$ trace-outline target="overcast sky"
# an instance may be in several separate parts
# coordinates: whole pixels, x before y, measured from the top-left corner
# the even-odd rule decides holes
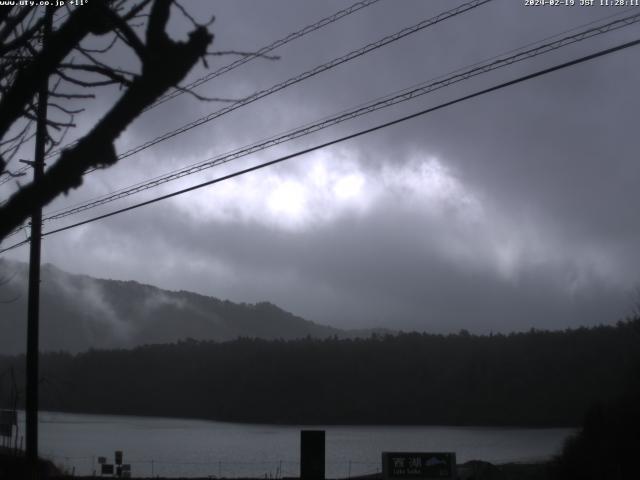
[[[532,327],[554,329],[615,322],[631,313],[640,283],[638,108],[640,104],[640,46],[518,85],[195,192],[46,238],[42,259],[65,270],[104,278],[131,279],[175,290],[184,289],[238,302],[269,301],[310,320],[339,327],[382,327],[447,332],[464,328],[476,332],[527,330]],[[222,117],[126,159],[110,169],[88,175],[83,187],[46,209],[48,213],[234,149],[607,16],[640,13],[640,7],[526,7],[523,0],[495,0]],[[383,0],[275,51],[281,60],[255,60],[198,88],[199,94],[239,99],[462,3],[454,0]],[[640,25],[636,24],[326,130],[61,221],[44,225],[49,230],[234,171],[405,115],[554,64],[640,37]],[[346,1],[191,1],[183,3],[201,20],[216,14],[214,49],[253,51],[351,4]],[[142,115],[117,143],[119,153],[226,105],[204,102],[184,94]],[[109,106],[117,92],[106,91],[83,114],[83,130]],[[212,57],[207,71],[201,64],[190,76],[192,80],[229,62],[236,57]],[[188,28],[175,11],[172,30],[178,38]],[[27,261],[28,250],[14,249],[7,257]]]

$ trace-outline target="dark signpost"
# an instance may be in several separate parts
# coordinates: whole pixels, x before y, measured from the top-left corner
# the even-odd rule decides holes
[[[449,479],[456,479],[456,458],[455,453],[449,452],[382,452],[383,479],[388,480]]]
[[[129,477],[131,476],[131,464],[123,464],[123,451],[114,451],[114,463],[110,464],[106,463],[107,459],[106,457],[98,457],[98,462],[101,466],[101,475],[104,476]]]
[[[301,480],[325,480],[325,430],[301,430],[301,453],[300,476]]]

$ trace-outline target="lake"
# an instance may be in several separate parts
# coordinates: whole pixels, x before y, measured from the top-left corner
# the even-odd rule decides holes
[[[40,454],[71,471],[75,467],[75,474],[89,475],[97,468],[97,457],[104,456],[112,464],[115,450],[124,451],[124,463],[130,464],[134,476],[195,476],[238,477],[242,476],[275,478],[299,475],[300,429],[307,428],[326,430],[326,478],[346,477],[380,471],[382,451],[455,451],[459,464],[475,458],[495,463],[542,460],[558,452],[564,440],[574,430],[563,428],[547,428],[541,429],[519,428],[422,426],[316,426],[310,427],[231,423],[189,419],[40,412]],[[24,415],[20,414],[20,434],[24,433]]]

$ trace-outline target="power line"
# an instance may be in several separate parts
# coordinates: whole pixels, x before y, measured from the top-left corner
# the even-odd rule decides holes
[[[265,55],[276,49],[339,20],[380,1],[381,0],[365,0],[357,2],[350,6],[320,20],[301,29],[291,33],[282,38],[277,40],[266,46],[262,47],[252,54],[236,60],[190,83],[179,90],[175,90],[159,98],[156,102],[145,109],[147,111],[167,101],[177,97],[188,91],[190,91],[205,83],[233,70],[249,62]],[[65,146],[52,151],[47,154],[47,159],[59,153],[63,150],[77,143],[77,141],[69,143]],[[21,168],[15,173],[19,175],[28,171],[30,167],[26,166]],[[7,178],[0,180],[0,186],[11,180],[12,176],[7,176]],[[69,15],[68,13],[59,17],[54,21],[57,22]]]
[[[422,21],[410,27],[406,27],[395,33],[384,37],[377,41],[343,55],[272,86],[266,89],[255,92],[249,96],[234,103],[148,141],[129,150],[119,155],[118,160],[129,157],[161,142],[167,140],[213,120],[244,106],[248,105],[265,97],[308,79],[342,64],[369,53],[410,35],[490,2],[494,0],[473,0],[459,6]],[[86,174],[96,170],[95,168],[84,173]]]
[[[555,42],[547,43],[502,59],[498,55],[484,61],[473,64],[469,70],[459,69],[452,73],[463,72],[448,78],[441,76],[442,81],[420,84],[352,109],[289,132],[279,137],[274,137],[220,156],[212,158],[138,184],[115,191],[91,201],[78,204],[70,208],[56,210],[43,220],[58,219],[132,195],[159,185],[233,160],[238,158],[328,127],[349,119],[408,100],[459,81],[548,52],[552,50],[633,24],[640,20],[640,14],[625,17],[563,38]],[[505,53],[517,52],[528,47],[589,25],[620,15],[614,14],[565,31]],[[16,229],[5,238],[15,235],[21,229]],[[634,9],[628,9],[620,14],[627,13]]]
[[[22,241],[0,250],[0,254],[1,254],[19,247],[23,245],[27,244],[30,242],[30,238],[26,240]]]
[[[248,97],[225,108],[219,110],[175,130],[147,142],[118,156],[119,160],[132,155],[163,141],[185,132],[230,112],[304,80],[382,47],[424,29],[478,7],[493,0],[473,0],[441,13],[429,19],[424,20],[410,27],[405,28],[393,34],[344,55],[273,86],[268,89],[257,92]],[[60,149],[49,153],[49,156],[59,153]],[[93,169],[84,173],[91,173],[97,169]],[[18,229],[8,235],[14,235]]]
[[[382,124],[342,137],[266,162],[183,189],[143,202],[102,215],[98,216],[60,228],[46,232],[42,236],[47,236],[100,220],[145,206],[230,179],[251,172],[262,169],[311,152],[371,133],[427,114],[477,97],[557,71],[632,47],[640,44],[639,39],[606,49],[526,75],[517,78],[458,98]],[[24,241],[1,250],[0,254],[29,242]]]
[[[198,119],[146,142],[123,153],[117,158],[121,159],[131,156],[156,144],[188,131],[203,124],[211,121],[233,111],[300,82],[385,46],[424,29],[459,15],[487,3],[493,0],[473,0],[459,6],[422,21],[410,27],[406,27],[391,35],[386,36],[381,39],[304,72],[266,89],[256,92],[248,97]]]
[[[5,178],[0,179],[0,186],[3,185],[11,180],[15,176],[21,176],[32,167],[28,166],[24,166],[19,169],[15,172],[14,171],[13,175],[6,174]]]
[[[216,70],[188,84],[180,90],[175,90],[161,97],[144,111],[149,110],[169,100],[185,93],[185,90],[191,90],[246,63],[265,55],[276,49],[330,24],[340,19],[378,2],[380,0],[364,0],[356,3],[348,7],[318,21],[269,44],[259,49],[253,54],[249,56],[243,57]]]
[[[203,84],[235,69],[251,61],[264,56],[274,50],[315,31],[339,20],[349,15],[376,3],[381,0],[364,0],[355,3],[352,5],[320,20],[286,36],[258,49],[255,53],[242,57],[192,82],[184,87],[172,91],[156,100],[157,101],[143,110],[145,112],[157,106],[182,94],[192,90]],[[77,144],[77,140],[62,147],[52,151],[47,156],[47,158],[56,155],[65,149]]]
[[[44,221],[60,219],[155,187],[160,185],[240,158],[279,144],[308,135],[329,127],[418,97],[476,76],[573,44],[632,24],[640,21],[640,13],[633,15],[568,36],[553,42],[547,43],[513,55],[473,67],[437,81],[420,85],[387,97],[304,126],[286,133],[195,164],[159,177],[124,188],[112,193],[67,209],[59,210],[45,217]]]

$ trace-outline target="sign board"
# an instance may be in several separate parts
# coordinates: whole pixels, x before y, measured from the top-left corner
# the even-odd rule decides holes
[[[115,451],[115,463],[116,465],[120,465],[122,464],[123,452],[121,451]]]
[[[116,476],[120,477],[129,476],[130,478],[131,468],[130,464],[124,464],[116,466]]]
[[[398,480],[439,479],[456,479],[456,457],[454,452],[382,452],[383,479],[388,480]]]
[[[104,475],[113,475],[114,471],[114,465],[112,464],[102,464],[101,467],[101,474]]]
[[[105,464],[107,460],[106,461],[106,457],[101,456],[99,457],[98,458],[98,464]]]

